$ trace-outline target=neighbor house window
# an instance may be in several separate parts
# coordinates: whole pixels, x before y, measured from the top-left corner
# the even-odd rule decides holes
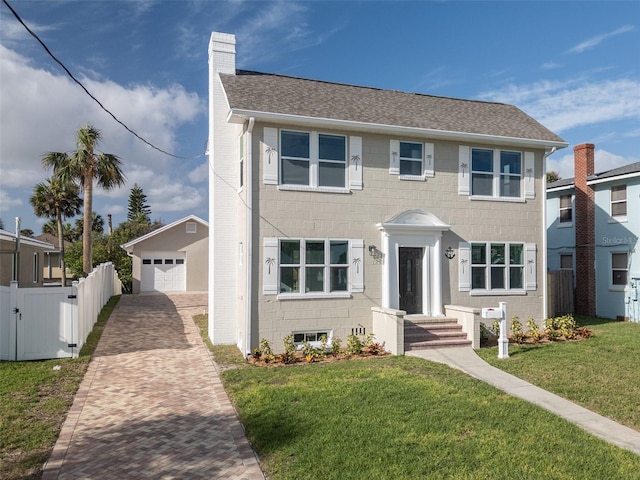
[[[197,226],[196,222],[186,222],[186,233],[197,233]]]
[[[415,176],[423,176],[423,144],[410,142],[399,142],[400,150],[400,169],[399,171],[400,175]]]
[[[612,279],[612,286],[620,286],[622,287],[627,285],[628,271],[628,256],[627,252],[622,252],[618,253],[611,253]]]
[[[560,269],[563,270],[573,270],[573,254],[560,254]]]
[[[347,149],[345,136],[338,135],[282,130],[281,135],[281,183],[287,185],[295,185],[315,187],[345,188],[346,183]],[[311,174],[317,169],[317,175]]]
[[[572,223],[572,195],[561,195],[559,198],[559,218],[560,223]]]
[[[620,185],[611,187],[611,217],[626,217],[627,213],[627,198],[626,185]]]
[[[477,196],[517,198],[522,197],[522,152],[504,151],[474,148],[471,151],[471,194]]]
[[[279,248],[280,252],[280,293],[327,294],[338,292],[346,292],[348,288],[348,268],[349,244],[348,240],[312,240],[281,240]]]
[[[39,257],[38,253],[34,253],[33,260],[33,283],[37,283],[39,279],[39,267],[40,269],[39,262]]]
[[[524,289],[524,244],[520,243],[471,243],[471,271],[472,289],[481,290],[519,290]]]

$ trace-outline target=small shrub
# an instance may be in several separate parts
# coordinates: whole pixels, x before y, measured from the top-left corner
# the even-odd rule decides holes
[[[294,363],[295,361],[296,350],[296,346],[293,340],[293,335],[289,334],[283,339],[284,345],[284,351],[281,357],[283,363],[287,364]]]
[[[522,330],[522,325],[520,321],[518,316],[514,316],[511,320],[512,339],[517,343],[523,343],[525,336]]]
[[[276,356],[272,352],[269,342],[264,338],[259,341],[259,348],[260,354],[258,358],[262,357],[266,362],[270,362],[274,360]]]
[[[352,355],[358,355],[362,353],[363,345],[363,341],[358,336],[354,334],[350,334],[347,338],[346,353]]]
[[[377,355],[384,352],[384,347],[385,343],[379,343],[374,341],[374,334],[368,334],[365,339],[365,346],[370,354]]]
[[[305,359],[307,363],[311,363],[317,358],[319,354],[318,349],[312,346],[309,341],[305,341],[302,345],[302,352]]]
[[[586,339],[591,338],[589,337],[593,336],[593,332],[589,329],[585,327],[582,327],[577,329],[578,334],[583,338]]]
[[[492,331],[483,323],[480,323],[480,341],[481,345],[483,345],[487,344],[492,335]]]
[[[532,339],[535,343],[539,342],[541,335],[539,331],[538,326],[533,317],[533,316],[529,315],[528,317],[527,326],[528,330],[529,328],[528,334]]]
[[[326,335],[322,335],[320,338],[320,348],[318,352],[318,353],[320,357],[325,357],[327,352],[327,348],[328,340]]]
[[[499,336],[500,332],[500,323],[496,318],[492,323],[491,331],[495,336]]]
[[[558,339],[562,336],[561,332],[559,330],[551,329],[547,329],[546,332],[546,334],[549,339],[550,340],[554,341]]]
[[[331,349],[331,353],[335,356],[336,356],[340,353],[341,347],[341,341],[338,337],[334,336],[332,339]]]

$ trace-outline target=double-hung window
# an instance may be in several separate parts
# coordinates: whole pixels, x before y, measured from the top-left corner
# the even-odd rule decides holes
[[[612,252],[611,255],[612,286],[615,287],[621,288],[627,285],[628,269],[628,252]]]
[[[522,198],[522,156],[521,152],[471,148],[471,195],[476,196],[511,198]]]
[[[315,187],[344,188],[346,183],[347,151],[346,136],[321,133],[281,130],[281,184]]]
[[[611,186],[611,217],[626,217],[627,213],[627,198],[626,185]]]
[[[572,223],[572,194],[562,195],[559,198],[559,220],[561,224],[568,224]]]
[[[310,165],[311,161],[310,154],[310,134],[307,132],[283,131],[281,133],[281,176],[283,184],[302,185],[309,185],[310,179]]]
[[[475,290],[524,290],[524,244],[520,243],[471,243],[471,288]]]
[[[400,175],[413,176],[423,176],[423,143],[405,142],[399,142],[400,156],[400,169],[399,171]]]
[[[279,253],[280,257],[279,270],[280,274],[279,293],[318,294],[329,294],[339,292],[348,292],[349,240],[317,240],[313,239],[287,240],[282,239],[280,243]]]

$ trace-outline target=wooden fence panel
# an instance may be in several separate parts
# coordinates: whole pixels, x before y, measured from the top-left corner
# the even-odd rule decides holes
[[[547,317],[553,317],[569,313],[574,313],[574,286],[573,271],[569,270],[561,270],[557,271],[547,271]]]

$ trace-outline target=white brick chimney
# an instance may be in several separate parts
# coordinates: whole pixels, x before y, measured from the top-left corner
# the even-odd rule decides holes
[[[216,32],[212,32],[209,47],[209,63],[212,71],[222,74],[230,74],[235,75],[236,72],[235,59],[236,50],[235,49],[236,42],[234,34],[229,34]]]

